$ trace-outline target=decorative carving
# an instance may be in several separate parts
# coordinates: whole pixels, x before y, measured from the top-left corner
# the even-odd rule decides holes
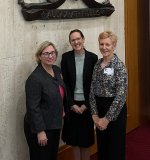
[[[83,0],[83,1],[87,6],[89,8],[73,9],[56,9],[60,6],[66,1],[64,0],[47,0],[47,2],[37,3],[25,3],[24,0],[18,0],[18,4],[20,4],[22,8],[22,13],[26,21],[41,20],[61,19],[67,19],[84,18],[95,17],[106,16],[110,16],[114,11],[115,10],[113,5],[108,0],[103,1],[105,2],[99,3],[94,0]]]
[[[35,3],[25,3],[24,0],[18,0],[18,4],[19,4],[23,7],[21,8],[26,10],[39,9],[55,9],[62,5],[66,0],[58,0],[53,2],[50,0],[46,0],[49,2]]]

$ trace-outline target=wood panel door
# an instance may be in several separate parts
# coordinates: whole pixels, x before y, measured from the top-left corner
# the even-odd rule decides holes
[[[149,94],[150,88],[150,0],[146,0],[142,1],[139,0],[139,13],[138,19],[139,18],[139,56],[139,63],[140,69],[139,67],[140,73],[140,94],[141,94],[140,98],[141,102],[140,106],[141,120],[144,121],[150,120],[150,98]]]
[[[150,32],[150,0],[126,0],[124,1],[125,5],[125,47],[126,63],[128,70],[129,80],[128,95],[127,99],[128,111],[127,128],[127,132],[130,131],[138,126],[141,122],[150,120],[150,100],[149,96],[150,86],[150,70],[149,72],[150,65],[150,36],[149,38]]]
[[[139,61],[138,57],[139,59],[138,36],[139,38],[138,31],[138,1],[136,0],[126,0],[124,1],[125,5],[125,50],[126,60],[126,64],[128,71],[128,78],[129,76],[128,83],[128,88],[127,105],[128,109],[127,128],[127,132],[130,131],[138,126],[140,122],[139,121],[139,97]]]

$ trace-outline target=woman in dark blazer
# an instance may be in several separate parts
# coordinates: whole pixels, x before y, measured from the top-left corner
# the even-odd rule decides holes
[[[80,30],[76,29],[70,32],[69,36],[69,40],[73,50],[65,53],[62,56],[61,66],[63,78],[67,88],[69,108],[69,116],[65,117],[64,121],[64,125],[62,133],[62,138],[65,143],[69,145],[72,145],[74,149],[74,159],[77,160],[89,160],[90,154],[89,156],[90,153],[88,148],[94,143],[94,126],[92,120],[91,113],[90,115],[89,96],[90,88],[92,75],[94,66],[97,61],[98,57],[95,54],[88,51],[84,48],[84,36],[83,34]]]
[[[38,65],[28,78],[26,82],[25,88],[26,94],[26,108],[27,110],[24,121],[24,129],[26,138],[29,148],[30,160],[56,160],[59,143],[60,135],[60,131],[62,127],[62,121],[64,114],[64,108],[66,101],[66,96],[65,87],[62,78],[60,68],[53,64],[56,61],[58,53],[53,43],[45,41],[39,48],[36,54]]]

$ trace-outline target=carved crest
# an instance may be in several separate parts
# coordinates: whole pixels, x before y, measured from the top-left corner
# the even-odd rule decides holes
[[[20,4],[22,8],[22,12],[23,16],[26,21],[41,20],[61,19],[67,19],[84,18],[95,17],[106,16],[110,16],[114,11],[115,10],[113,5],[111,4],[109,0],[105,0],[105,1],[101,3],[97,2],[94,0],[82,0],[87,6],[89,8],[73,9],[57,9],[67,0],[47,0],[46,2],[38,3],[25,3],[24,0],[18,0],[18,4]]]

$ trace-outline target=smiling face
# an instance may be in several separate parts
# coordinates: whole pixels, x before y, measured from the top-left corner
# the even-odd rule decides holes
[[[103,57],[103,58],[107,59],[111,59],[114,53],[115,47],[116,49],[117,41],[117,36],[111,31],[105,31],[101,33],[100,33],[98,38],[99,44],[99,49]]]
[[[106,38],[104,39],[100,39],[99,42],[99,48],[101,53],[104,58],[108,57],[112,57],[114,52],[115,46],[111,38]]]
[[[57,54],[53,46],[51,45],[49,45],[49,46],[45,48],[39,56],[39,58],[41,62],[42,65],[46,66],[53,65],[57,58]]]
[[[84,37],[82,37],[82,35],[78,32],[74,32],[72,33],[71,33],[69,38],[70,42],[70,43],[72,47],[75,51],[76,53],[80,53],[83,52],[84,48]]]

